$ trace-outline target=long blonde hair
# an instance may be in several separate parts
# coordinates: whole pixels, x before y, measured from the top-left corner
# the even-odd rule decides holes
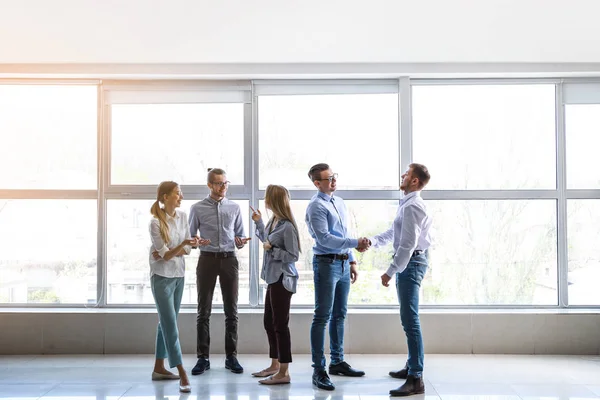
[[[272,224],[274,218],[281,220],[287,220],[291,222],[296,232],[299,251],[301,251],[301,248],[299,232],[295,219],[291,210],[290,201],[291,197],[289,192],[285,187],[278,185],[268,185],[265,194],[265,206],[269,208],[273,212],[273,216],[268,223]]]
[[[164,203],[164,197],[170,195],[178,186],[177,182],[169,181],[165,181],[160,183],[157,189],[157,200],[153,204],[150,211],[153,216],[159,220],[160,224],[160,234],[165,244],[169,243],[169,227],[167,222],[166,213],[163,208],[160,207],[160,203]]]

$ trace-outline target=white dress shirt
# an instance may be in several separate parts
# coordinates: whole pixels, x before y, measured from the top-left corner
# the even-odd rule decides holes
[[[152,254],[156,249],[162,258],[170,250],[178,246],[184,240],[190,237],[190,231],[186,213],[176,209],[174,217],[166,216],[169,227],[169,242],[165,243],[160,234],[160,221],[154,216],[150,222],[149,227],[152,244],[149,250],[150,275],[157,275],[168,278],[185,277],[185,260],[183,256],[176,256],[167,261],[163,259],[155,260]],[[184,250],[186,254],[190,254],[191,250],[191,246],[185,246]]]
[[[428,249],[431,243],[430,229],[431,225],[431,218],[427,213],[426,207],[424,202],[420,195],[420,191],[416,191],[408,194],[400,200],[400,204],[391,228],[385,232],[370,239],[373,246],[377,248],[386,244],[393,240],[394,256],[391,264],[386,273],[391,278],[393,274],[403,272],[406,268],[414,251],[417,250],[424,251]]]

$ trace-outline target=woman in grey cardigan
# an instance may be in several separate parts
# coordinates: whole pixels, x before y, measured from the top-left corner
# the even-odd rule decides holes
[[[285,187],[277,185],[270,185],[266,188],[265,197],[265,207],[272,211],[273,215],[265,227],[262,220],[260,210],[253,210],[252,218],[256,226],[256,235],[263,243],[264,253],[261,277],[268,284],[265,301],[264,316],[264,326],[269,340],[269,355],[271,359],[271,365],[267,368],[251,375],[265,378],[258,383],[270,385],[291,383],[287,365],[292,362],[289,320],[291,297],[296,291],[298,276],[295,264],[299,257],[300,245],[298,229],[290,207],[290,197],[289,192]]]

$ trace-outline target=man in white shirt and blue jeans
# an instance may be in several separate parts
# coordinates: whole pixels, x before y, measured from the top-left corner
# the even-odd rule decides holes
[[[421,190],[426,186],[430,178],[428,170],[424,165],[414,163],[409,165],[408,169],[402,176],[402,182],[400,188],[404,193],[391,228],[385,232],[370,239],[373,246],[378,247],[386,244],[393,240],[394,255],[390,267],[381,277],[383,287],[388,287],[392,277],[396,275],[396,286],[400,308],[401,321],[407,338],[408,359],[404,368],[398,371],[393,371],[388,374],[394,378],[407,380],[400,388],[389,391],[391,396],[405,396],[424,393],[423,371],[424,357],[424,349],[419,316],[419,292],[422,281],[428,267],[428,249],[431,243],[430,231],[431,221],[424,202],[420,195]]]

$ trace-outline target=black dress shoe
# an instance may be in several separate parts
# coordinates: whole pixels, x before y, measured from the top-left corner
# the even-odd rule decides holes
[[[329,373],[332,375],[340,375],[352,377],[360,377],[365,375],[364,371],[357,370],[352,368],[349,364],[343,361],[343,362],[336,364],[330,364],[329,369]]]
[[[312,383],[320,389],[331,391],[335,389],[335,387],[331,381],[326,371],[324,370],[314,370],[312,377]]]
[[[397,389],[391,390],[389,391],[390,396],[408,396],[416,394],[424,394],[425,390],[423,379],[422,377],[417,377],[409,375],[405,383]]]
[[[406,364],[403,369],[396,371],[390,371],[389,374],[392,378],[399,379],[407,379],[408,375],[408,365]]]
[[[200,357],[195,365],[192,370],[192,375],[199,375],[210,369],[210,361],[207,359]]]
[[[239,374],[243,373],[243,368],[239,363],[236,357],[234,356],[228,356],[226,359],[225,364],[225,368],[230,370],[234,373]]]

